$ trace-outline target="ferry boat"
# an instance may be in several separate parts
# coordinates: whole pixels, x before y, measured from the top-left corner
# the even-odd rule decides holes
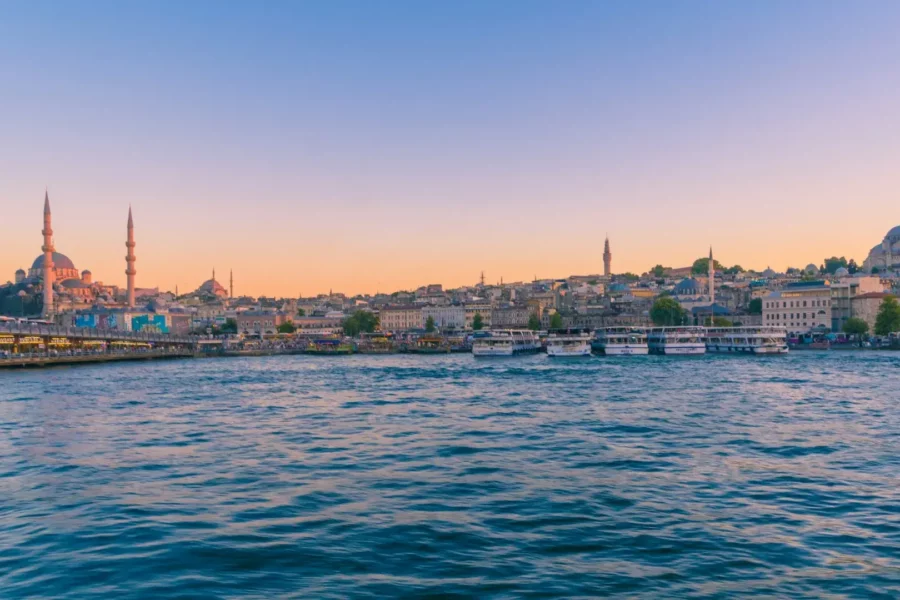
[[[647,355],[649,352],[647,332],[643,329],[631,327],[609,327],[598,331],[592,344],[592,348],[600,354],[609,355]]]
[[[353,354],[355,346],[351,343],[340,339],[332,338],[310,340],[305,350],[306,354],[335,355],[346,355]]]
[[[372,333],[361,333],[360,340],[357,346],[357,351],[362,354],[389,354],[395,352],[393,341],[389,335],[382,332],[376,332]]]
[[[409,352],[420,354],[436,354],[449,353],[451,349],[449,342],[444,337],[436,335],[427,335],[417,339],[413,345],[409,347]]]
[[[648,333],[648,348],[650,353],[666,355],[701,355],[706,353],[705,328],[697,326],[674,326],[672,327],[659,327],[651,328]]]
[[[773,354],[783,354],[788,352],[787,335],[786,331],[783,327],[763,326],[749,327],[709,328],[706,333],[706,346],[707,352],[718,353]]]
[[[591,355],[591,340],[590,331],[583,329],[563,329],[559,330],[551,330],[546,339],[546,352],[549,357],[587,357]]]
[[[530,330],[498,330],[490,332],[487,336],[474,338],[472,352],[474,356],[512,356],[517,354],[538,352],[541,348],[538,336]]]

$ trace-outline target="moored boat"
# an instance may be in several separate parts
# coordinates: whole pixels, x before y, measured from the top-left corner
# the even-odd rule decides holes
[[[314,339],[310,341],[305,350],[306,354],[331,355],[346,355],[353,354],[354,348],[352,343],[336,338],[322,338],[320,339]]]
[[[484,336],[475,338],[473,342],[472,352],[475,357],[485,356],[512,356],[517,354],[538,352],[541,348],[538,336],[530,330],[495,330]]]
[[[671,327],[654,327],[649,330],[647,338],[649,352],[653,354],[672,355],[701,355],[706,353],[705,334],[705,328],[697,326],[675,326]]]
[[[587,357],[591,355],[591,339],[590,332],[585,329],[562,329],[549,331],[546,341],[546,352],[549,357]]]
[[[773,354],[783,354],[788,352],[788,347],[786,330],[782,327],[765,326],[749,327],[742,327],[708,328],[706,334],[706,352],[717,353]]]
[[[591,347],[600,354],[609,355],[647,355],[649,351],[647,333],[644,329],[632,327],[609,327],[597,331]]]

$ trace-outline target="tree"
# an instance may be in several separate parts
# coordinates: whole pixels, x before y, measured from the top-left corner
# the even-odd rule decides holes
[[[708,256],[695,260],[692,266],[692,274],[697,275],[702,275],[708,273],[709,260]],[[717,270],[723,270],[723,266],[716,260],[714,260],[714,265]]]
[[[222,333],[237,333],[238,326],[236,320],[233,318],[227,318],[225,324],[218,330]]]
[[[354,337],[363,332],[370,333],[374,331],[378,324],[378,318],[371,312],[363,310],[357,310],[354,314],[343,320],[343,324],[344,333],[349,336]]]
[[[552,314],[550,319],[549,326],[552,329],[561,329],[563,326],[563,321],[562,316],[559,312]]]
[[[832,275],[835,273],[838,268],[848,268],[848,262],[846,258],[842,257],[838,258],[833,256],[833,257],[824,259],[824,263],[822,266],[822,271]]]
[[[541,330],[541,325],[540,319],[536,315],[532,314],[529,318],[528,323],[528,329],[535,331]]]
[[[735,265],[725,269],[723,274],[730,275],[735,275],[746,271],[739,265]],[[708,265],[708,260],[707,263]]]
[[[855,260],[851,258],[848,262],[847,267],[849,274],[853,275],[857,273],[860,269]]]
[[[473,318],[472,325],[473,330],[478,331],[483,329],[484,324],[482,315],[480,313],[476,312]]]
[[[748,310],[751,315],[758,315],[762,314],[763,303],[761,298],[755,298],[750,301],[748,306]]]
[[[659,297],[654,303],[650,311],[650,316],[653,323],[659,326],[669,326],[682,325],[686,320],[686,312],[676,300],[670,297]]]
[[[884,336],[894,332],[900,331],[900,304],[894,296],[886,296],[883,301],[876,316],[875,331],[877,335]]]
[[[305,310],[302,308],[298,308],[297,313],[298,316],[302,317],[306,315]]]
[[[292,322],[287,321],[280,324],[277,328],[278,333],[283,334],[290,334],[295,333],[296,329]]]
[[[722,317],[712,317],[712,327],[732,327],[733,323],[729,319]]]
[[[432,316],[428,316],[426,320],[425,327],[425,331],[429,333],[434,332],[435,330],[435,324],[434,319]]]
[[[844,333],[861,337],[866,335],[869,329],[868,323],[863,319],[856,317],[851,317],[844,323],[843,328]]]
[[[655,265],[650,271],[651,275],[656,278],[663,278],[667,271],[671,269],[670,267],[665,267],[660,264]]]

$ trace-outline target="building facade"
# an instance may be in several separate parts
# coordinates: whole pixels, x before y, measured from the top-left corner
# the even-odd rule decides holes
[[[452,305],[448,306],[426,306],[421,309],[421,318],[423,323],[427,323],[428,317],[432,318],[436,327],[440,329],[463,329],[466,325],[466,309],[460,305]]]
[[[831,327],[834,332],[842,331],[844,325],[848,319],[855,315],[853,311],[854,306],[852,301],[857,295],[885,292],[880,277],[875,276],[846,277],[839,281],[831,283],[832,303],[832,320]]]
[[[772,292],[763,299],[763,325],[784,327],[790,335],[795,335],[806,333],[816,328],[831,330],[832,322],[830,286],[822,281],[791,283],[783,289]]]
[[[380,310],[379,317],[381,330],[388,332],[398,332],[407,331],[413,329],[422,329],[424,326],[424,321],[422,317],[422,306],[406,305],[404,306],[398,306],[384,307]]]

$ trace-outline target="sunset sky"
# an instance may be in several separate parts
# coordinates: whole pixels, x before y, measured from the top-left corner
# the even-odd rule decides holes
[[[474,283],[483,269],[490,282],[601,272],[604,234],[611,239],[614,272],[643,272],[656,264],[683,267],[713,247],[720,262],[752,268],[800,266],[837,254],[861,261],[900,217],[900,2],[718,2],[342,1],[313,2],[7,2],[0,7],[0,261],[0,282],[40,254],[43,189],[49,189],[57,249],[103,282],[125,285],[125,228],[129,203],[134,209],[138,287],[193,290],[215,270],[223,283],[233,267],[236,294],[311,295],[332,289],[349,293],[397,290],[440,281],[447,287]]]

